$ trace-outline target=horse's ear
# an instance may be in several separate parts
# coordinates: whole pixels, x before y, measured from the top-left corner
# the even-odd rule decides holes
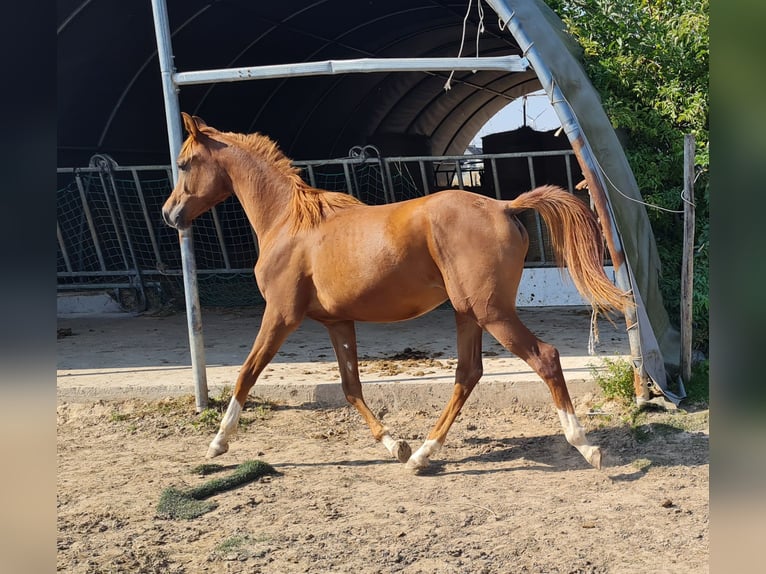
[[[181,112],[184,126],[189,135],[194,139],[198,138],[200,134],[199,130],[198,125],[194,118],[185,112]]]
[[[201,118],[197,116],[192,116],[192,118],[196,124],[198,128],[208,127],[205,121]]]

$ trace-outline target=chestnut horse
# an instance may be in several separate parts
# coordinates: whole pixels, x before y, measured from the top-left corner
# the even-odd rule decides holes
[[[554,186],[541,186],[508,202],[458,190],[449,190],[398,203],[369,207],[347,194],[319,190],[308,185],[271,139],[256,133],[248,135],[220,132],[197,117],[182,114],[188,135],[178,156],[179,180],[161,211],[166,224],[178,229],[188,228],[194,219],[233,194],[238,198],[258,238],[260,254],[255,267],[256,281],[266,302],[261,328],[238,376],[233,396],[207,454],[208,459],[226,452],[250,389],[288,336],[307,316],[326,326],[337,357],[344,396],[365,419],[375,440],[382,442],[391,455],[415,471],[426,468],[482,374],[482,330],[488,331],[507,349],[528,363],[549,387],[567,440],[597,469],[601,464],[601,449],[589,443],[573,409],[556,348],[536,338],[518,319],[515,301],[528,247],[528,234],[514,214],[529,208],[537,210],[547,224],[559,265],[566,265],[577,289],[598,311],[622,311],[630,299],[613,285],[603,272],[603,242],[598,222],[589,208],[571,194]],[[407,442],[394,439],[364,402],[358,370],[355,321],[392,322],[416,318],[449,300],[454,308],[457,327],[457,366],[453,395],[423,445],[413,454]]]

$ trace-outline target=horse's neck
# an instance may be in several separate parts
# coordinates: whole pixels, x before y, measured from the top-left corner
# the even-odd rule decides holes
[[[275,169],[255,159],[248,158],[248,162],[238,162],[236,168],[227,170],[232,180],[233,190],[248,218],[260,242],[276,227],[283,225],[290,209],[291,193],[291,182]]]

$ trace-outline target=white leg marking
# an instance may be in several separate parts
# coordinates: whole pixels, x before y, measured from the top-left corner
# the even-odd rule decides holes
[[[210,444],[206,456],[208,458],[212,458],[228,451],[228,440],[236,431],[242,408],[236,399],[232,397],[226,412],[221,422],[220,427],[218,432]]]
[[[398,440],[394,440],[386,431],[382,436],[380,440],[391,455],[394,458],[404,463],[407,462],[411,454],[411,449],[406,441]]]
[[[381,438],[382,443],[389,452],[393,455],[396,442],[390,435],[387,431]]]
[[[587,440],[584,429],[574,413],[569,413],[564,410],[557,410],[564,432],[567,441],[579,451],[589,463],[599,469],[601,465],[601,452],[599,447],[591,445]]]
[[[409,459],[406,465],[407,468],[411,470],[417,470],[427,468],[430,463],[429,458],[440,450],[442,445],[435,439],[428,439],[423,444]]]

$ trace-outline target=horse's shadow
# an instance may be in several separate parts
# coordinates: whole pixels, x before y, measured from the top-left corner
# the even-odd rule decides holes
[[[567,443],[562,435],[554,434],[540,436],[495,438],[491,437],[473,437],[462,440],[464,444],[474,446],[484,451],[459,458],[446,457],[432,462],[429,468],[419,473],[426,476],[461,475],[485,475],[513,471],[565,472],[575,470],[586,470],[592,468],[576,449]],[[658,436],[672,440],[650,440],[643,442],[626,430],[609,429],[590,431],[589,436],[593,444],[601,445],[603,456],[601,472],[611,480],[617,482],[629,482],[641,479],[650,469],[658,467],[697,466],[707,463],[707,436],[688,434],[683,435],[667,425],[653,425]],[[509,467],[508,463],[524,459],[527,463]],[[700,451],[696,456],[688,452],[694,449]],[[477,464],[479,468],[463,467]]]
[[[503,438],[487,437],[473,437],[464,439],[463,443],[481,450],[481,452],[460,458],[433,461],[434,473],[445,474],[482,475],[513,471],[529,471],[558,472],[587,469],[591,467],[575,449],[568,444],[562,435],[545,435],[530,437],[507,437]],[[523,460],[527,463],[512,467],[508,467],[507,463]],[[473,465],[479,464],[482,468],[462,468],[463,465]]]
[[[438,457],[427,468],[417,472],[417,476],[432,477],[455,475],[478,476],[519,471],[566,472],[592,468],[574,447],[568,444],[562,434],[554,433],[549,435],[504,437],[470,437],[462,440],[461,451],[467,446],[474,450],[473,454],[460,457],[451,452],[449,441]],[[706,437],[687,434],[683,440],[674,439],[673,429],[664,425],[654,425],[654,432],[664,440],[639,440],[626,429],[606,429],[589,431],[592,444],[601,445],[603,456],[601,472],[613,481],[629,482],[641,479],[650,469],[655,467],[694,466],[704,464],[708,461]],[[342,467],[403,466],[394,459],[387,458],[357,459],[287,462],[275,466],[284,469],[303,467],[332,466]],[[698,456],[691,456],[680,449],[699,449]],[[510,467],[511,462],[518,463]]]

